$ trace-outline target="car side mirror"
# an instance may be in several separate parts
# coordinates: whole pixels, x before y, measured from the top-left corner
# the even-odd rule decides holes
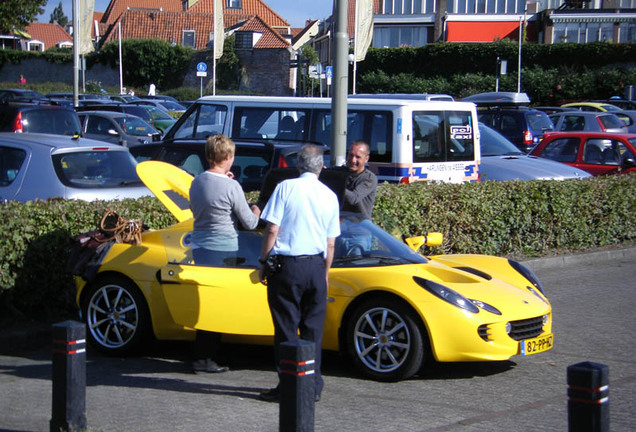
[[[421,246],[425,245],[430,247],[433,246],[440,246],[443,242],[443,234],[438,232],[432,232],[426,234],[425,236],[407,237],[403,236],[403,240],[413,251],[418,251]]]
[[[627,157],[623,159],[622,162],[623,167],[632,168],[632,167],[636,167],[636,161],[635,159],[630,157]]]
[[[161,141],[162,136],[161,133],[155,133],[151,135],[152,141],[152,142],[156,142]]]
[[[109,129],[108,132],[109,135],[115,136],[119,136],[119,133],[114,129]]]

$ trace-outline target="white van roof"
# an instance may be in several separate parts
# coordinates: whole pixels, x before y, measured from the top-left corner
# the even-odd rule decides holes
[[[412,93],[367,93],[363,94],[348,95],[348,97],[352,99],[370,98],[381,99],[409,99],[429,101],[454,101],[454,99],[451,95],[445,94]]]

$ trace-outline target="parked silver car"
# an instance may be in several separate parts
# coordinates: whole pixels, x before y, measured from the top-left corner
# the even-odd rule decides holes
[[[90,201],[98,199],[105,200],[133,198],[152,194],[143,184],[136,173],[136,162],[127,148],[90,139],[46,134],[19,134],[2,132],[0,136],[0,201],[10,200],[25,201],[57,197]]]
[[[88,138],[120,145],[130,147],[143,144],[147,144],[155,140],[159,140],[161,136],[160,132],[141,118],[133,115],[119,112],[107,111],[79,111],[78,116],[81,123],[84,136]]]
[[[615,113],[605,112],[568,111],[568,112],[555,113],[549,116],[554,124],[554,131],[579,131],[602,132],[623,133],[627,133],[627,127],[624,122],[619,119]]]
[[[511,142],[498,132],[481,123],[479,125],[481,154],[480,175],[482,181],[491,180],[552,180],[579,179],[591,177],[589,173],[580,169],[569,166],[565,164],[546,159],[530,156],[522,152]]]

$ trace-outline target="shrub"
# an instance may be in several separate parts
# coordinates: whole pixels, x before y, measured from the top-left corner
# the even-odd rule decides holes
[[[431,231],[443,232],[445,238],[443,246],[431,249],[432,253],[479,253],[520,258],[583,250],[602,246],[632,242],[636,237],[636,175],[617,176],[565,181],[490,182],[461,184],[447,184],[379,185],[374,212],[374,221],[389,232],[419,235]],[[176,221],[153,196],[136,200],[83,202],[57,199],[24,203],[12,202],[0,203],[3,218],[0,223],[0,304],[6,316],[22,316],[52,321],[73,316],[75,290],[71,276],[64,271],[70,236],[96,229],[106,209],[112,209],[126,219],[139,219],[153,229],[161,229]],[[248,201],[256,202],[257,192],[247,194]]]

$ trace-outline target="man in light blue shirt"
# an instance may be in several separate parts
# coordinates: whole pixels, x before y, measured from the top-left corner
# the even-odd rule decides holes
[[[261,252],[259,276],[261,282],[268,285],[268,301],[275,329],[275,357],[277,368],[279,363],[279,348],[281,343],[298,340],[298,331],[301,339],[315,342],[315,393],[316,401],[320,400],[323,382],[320,370],[322,331],[325,317],[328,280],[328,272],[333,260],[335,239],[340,234],[339,217],[339,204],[336,195],[317,178],[323,166],[323,153],[321,148],[306,144],[299,154],[297,162],[301,177],[284,181],[278,184],[260,217],[267,222]],[[279,401],[279,386],[261,394],[261,400]],[[275,257],[280,266],[278,270],[266,276],[266,263],[269,256]]]

